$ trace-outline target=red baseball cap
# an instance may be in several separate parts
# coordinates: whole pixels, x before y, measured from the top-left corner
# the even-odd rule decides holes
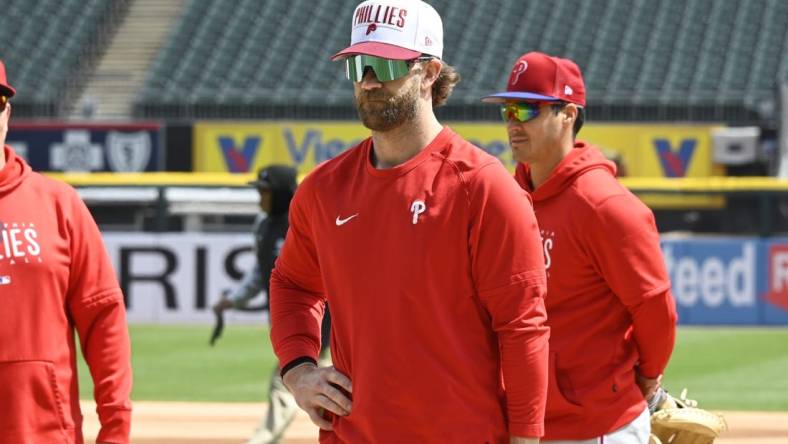
[[[13,97],[16,92],[14,88],[8,83],[7,79],[5,66],[2,60],[0,60],[0,92],[8,97]]]
[[[572,103],[584,107],[586,103],[584,82],[579,68],[572,60],[555,57],[539,52],[530,52],[521,56],[514,65],[510,74],[506,92],[497,93],[484,97],[481,101],[489,103],[500,103],[508,101],[560,101]]]

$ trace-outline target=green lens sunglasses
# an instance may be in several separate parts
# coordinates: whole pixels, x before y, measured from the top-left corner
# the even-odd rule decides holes
[[[366,68],[369,67],[374,71],[377,79],[384,82],[395,80],[404,77],[409,73],[412,66],[416,61],[422,61],[431,59],[433,57],[422,57],[412,60],[393,60],[367,55],[356,55],[346,58],[346,77],[354,82],[360,82],[363,78]]]

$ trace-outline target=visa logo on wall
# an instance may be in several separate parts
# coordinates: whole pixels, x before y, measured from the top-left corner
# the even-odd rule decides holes
[[[686,177],[688,168],[698,145],[698,139],[682,139],[675,149],[670,140],[663,138],[656,138],[653,142],[655,148],[665,177],[673,178],[678,177]]]
[[[262,136],[253,136],[245,137],[240,143],[231,135],[221,135],[216,138],[226,165],[227,171],[237,173],[241,173],[250,172],[260,147],[262,139]]]

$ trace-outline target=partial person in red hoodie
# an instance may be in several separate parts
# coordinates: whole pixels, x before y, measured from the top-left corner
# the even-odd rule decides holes
[[[650,419],[646,400],[657,399],[660,378],[672,352],[675,336],[676,313],[653,215],[644,204],[617,181],[615,166],[596,148],[575,138],[584,121],[585,87],[580,70],[573,61],[531,51],[517,59],[508,79],[507,91],[485,97],[484,102],[499,103],[506,124],[513,156],[517,163],[515,179],[532,197],[542,237],[548,281],[546,305],[550,329],[550,362],[544,443],[627,444],[647,443],[650,431]]]
[[[313,170],[300,185],[291,203],[289,232],[271,277],[272,342],[280,361],[285,384],[320,430],[321,443],[537,443],[542,434],[546,386],[548,329],[544,325],[544,265],[537,225],[527,194],[517,186],[498,159],[480,150],[437,121],[433,108],[445,103],[459,77],[452,67],[442,61],[443,29],[439,14],[422,1],[374,0],[361,3],[353,15],[351,45],[333,57],[342,60],[355,94],[357,111],[372,136]],[[327,299],[332,315],[331,350],[334,367],[318,368],[316,362],[320,345],[320,320]]]
[[[82,415],[80,410],[76,358],[75,329],[94,382],[94,395],[101,427],[96,443],[129,444],[131,406],[129,398],[132,382],[129,341],[123,297],[97,227],[86,207],[73,188],[34,172],[5,142],[12,107],[8,100],[16,93],[7,80],[4,64],[0,61],[0,181],[0,338],[0,443],[27,444],[56,443],[83,444]]]

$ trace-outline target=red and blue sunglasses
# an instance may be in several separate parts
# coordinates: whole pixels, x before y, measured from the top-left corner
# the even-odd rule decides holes
[[[513,120],[521,123],[529,121],[535,118],[539,115],[541,107],[545,105],[553,104],[561,102],[508,102],[501,105],[500,110],[503,120],[508,123],[509,121]]]

